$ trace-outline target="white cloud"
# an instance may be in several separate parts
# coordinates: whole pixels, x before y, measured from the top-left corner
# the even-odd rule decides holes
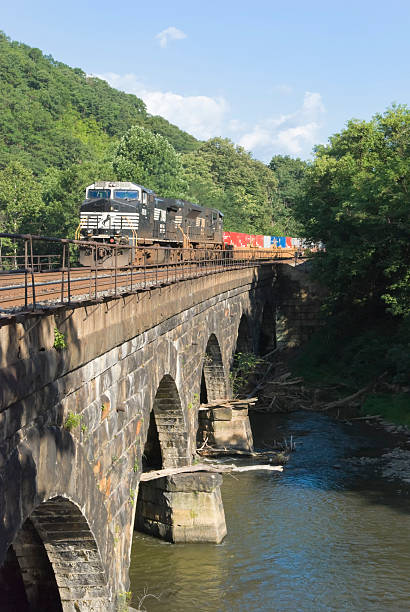
[[[182,30],[181,30],[173,26],[171,26],[156,34],[155,38],[159,40],[159,43],[162,48],[166,47],[169,41],[176,40],[180,40],[188,37]]]
[[[224,98],[204,96],[185,96],[171,92],[156,91],[148,88],[138,80],[135,74],[118,75],[112,72],[97,76],[105,80],[113,87],[136,95],[142,98],[146,105],[149,113],[155,115],[160,115],[172,123],[200,139],[207,139],[221,133],[224,121],[229,108],[228,104]]]
[[[283,130],[278,133],[276,141],[279,146],[291,154],[298,155],[308,146],[312,147],[316,140],[316,136],[319,125],[314,122]]]
[[[161,116],[199,139],[205,140],[217,136],[230,136],[247,150],[251,151],[257,158],[267,161],[276,153],[307,157],[311,152],[312,146],[320,141],[320,133],[323,123],[325,109],[320,93],[306,92],[301,107],[292,113],[269,117],[253,125],[229,116],[229,104],[223,97],[197,96],[186,96],[172,92],[157,91],[149,88],[132,73],[121,75],[114,73],[97,75],[115,88],[134,94],[143,99],[150,114]]]
[[[293,113],[282,115],[276,118],[269,118],[260,122],[241,136],[239,143],[246,149],[253,151],[257,156],[266,160],[276,153],[283,153],[295,155],[305,155],[309,153],[313,145],[317,142],[325,109],[320,93],[305,92],[302,108]]]

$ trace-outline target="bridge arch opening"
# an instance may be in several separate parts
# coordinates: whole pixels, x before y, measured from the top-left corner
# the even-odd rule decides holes
[[[274,305],[267,302],[264,305],[263,309],[259,339],[259,355],[265,355],[276,348],[276,310]]]
[[[221,351],[218,340],[214,333],[210,335],[205,352],[201,377],[200,403],[203,404],[228,397],[225,375]],[[202,419],[200,412],[198,415],[198,426],[196,439],[197,447],[201,446],[207,438],[208,434],[208,422],[206,418]]]
[[[171,467],[178,467],[187,463],[188,453],[188,435],[186,431],[182,407],[177,387],[171,375],[164,375],[157,389],[150,417],[150,423],[147,437],[148,449],[148,461],[160,467],[166,468]]]
[[[244,314],[242,315],[238,329],[237,339],[236,344],[235,353],[247,353],[252,352],[253,348],[252,338],[248,321],[248,317]]]
[[[148,430],[142,458],[142,468],[144,472],[154,469],[161,469],[162,465],[162,456],[158,430],[153,410],[151,410]]]
[[[222,398],[226,398],[227,393],[225,375],[221,351],[218,340],[214,333],[209,338],[205,352],[202,371],[201,388],[201,403],[207,403]]]
[[[61,612],[65,609],[73,609],[78,602],[86,609],[94,609],[108,607],[110,599],[107,588],[107,581],[96,542],[85,517],[77,506],[63,497],[56,497],[40,504],[24,523],[7,552],[5,563],[0,569],[0,601],[5,612],[46,610],[50,612]]]

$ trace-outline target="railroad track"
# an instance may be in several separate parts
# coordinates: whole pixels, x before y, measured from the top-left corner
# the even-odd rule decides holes
[[[155,287],[224,271],[263,264],[282,263],[289,264],[293,257],[282,257],[278,259],[274,255],[273,259],[250,260],[230,260],[222,262],[209,261],[185,261],[164,265],[131,266],[123,269],[86,268],[81,267],[58,269],[32,273],[28,270],[5,272],[0,271],[0,314],[7,314],[17,308],[25,307],[29,308],[49,306],[56,304],[76,302],[84,300],[94,300],[111,295],[118,295],[146,290]]]
[[[4,275],[0,273],[0,310],[8,310],[15,307],[28,306],[34,303],[39,304],[46,302],[63,302],[76,301],[80,299],[95,299],[104,294],[118,294],[127,291],[136,291],[162,284],[177,281],[187,277],[192,277],[196,275],[193,266],[180,270],[168,270],[164,269],[152,270],[133,270],[132,275],[130,271],[119,271],[115,274],[100,271],[89,274],[83,269],[71,269],[69,279],[66,271],[63,276],[61,271],[35,273],[34,275],[22,273],[8,274]]]
[[[109,295],[117,295],[144,290],[154,287],[241,267],[255,266],[255,262],[235,263],[228,267],[214,264],[203,266],[197,263],[185,263],[163,267],[117,270],[116,273],[103,270],[90,270],[82,268],[71,268],[69,279],[67,271],[60,270],[29,274],[24,272],[18,273],[0,273],[0,311],[9,311],[17,307],[28,307],[87,300],[92,300]],[[267,261],[263,263],[274,263]]]

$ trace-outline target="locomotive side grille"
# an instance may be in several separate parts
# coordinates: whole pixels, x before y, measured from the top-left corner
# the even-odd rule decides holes
[[[175,225],[181,225],[182,221],[182,215],[176,215],[175,218]]]
[[[116,212],[104,213],[82,212],[80,216],[81,226],[91,230],[100,229],[112,231],[131,230],[129,229],[138,230],[139,226],[139,213],[130,213],[124,214]]]

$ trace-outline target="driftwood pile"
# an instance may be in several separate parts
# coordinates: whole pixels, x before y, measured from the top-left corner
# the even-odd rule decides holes
[[[287,371],[286,363],[280,361],[275,364],[269,364],[252,393],[258,392],[258,401],[253,406],[253,410],[263,412],[285,413],[300,409],[324,412],[329,412],[339,415],[341,409],[357,409],[362,403],[367,393],[375,390],[384,384],[385,372],[367,385],[351,394],[340,397],[346,390],[347,385],[340,383],[332,385],[308,386],[301,377],[292,377],[291,372]]]
[[[313,400],[311,390],[306,388],[303,384],[303,378],[291,378],[291,373],[287,372],[279,376],[265,382],[259,393],[259,399],[253,410],[264,412],[269,412],[284,413],[299,409],[309,409]]]

